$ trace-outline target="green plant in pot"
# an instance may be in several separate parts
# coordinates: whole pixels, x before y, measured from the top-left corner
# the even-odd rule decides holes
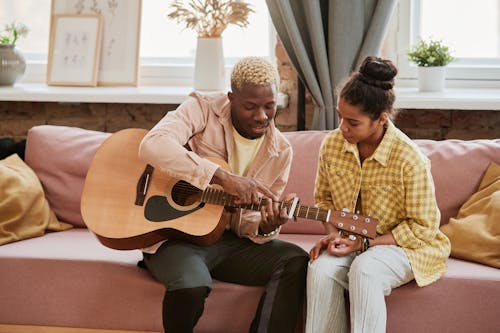
[[[432,40],[427,41],[421,40],[416,44],[412,47],[408,53],[408,60],[416,64],[420,67],[429,67],[446,66],[455,59],[451,54],[449,47],[445,45],[442,41],[438,40]]]
[[[422,39],[412,47],[411,47],[407,54],[409,61],[415,63],[418,67],[418,85],[420,91],[441,91],[444,89],[445,77],[445,67],[454,60],[450,48],[440,40],[432,40],[434,39],[424,40]]]
[[[24,24],[12,22],[12,23],[6,25],[4,30],[0,34],[0,86],[12,86],[17,80],[21,78],[25,71],[26,67],[26,63],[22,54],[16,48],[16,43],[19,38],[27,35],[29,30]]]

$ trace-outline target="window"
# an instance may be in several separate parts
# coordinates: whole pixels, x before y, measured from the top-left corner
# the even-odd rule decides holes
[[[193,71],[194,57],[196,45],[196,35],[194,31],[186,29],[181,25],[167,18],[171,1],[159,0],[142,0],[141,40],[140,53],[140,84],[155,84],[190,85]],[[18,41],[17,45],[27,60],[29,65],[23,81],[33,81],[44,82],[49,40],[51,0],[0,0],[0,26],[3,31],[4,25],[14,20],[26,24],[30,30],[28,36]],[[267,9],[265,0],[245,0],[252,5],[255,12],[250,14],[248,27],[242,28],[231,24],[223,34],[224,51],[227,66],[231,66],[237,58],[245,56],[262,56],[272,60],[274,53],[275,36]],[[78,0],[90,2],[93,0]]]
[[[27,37],[19,39],[16,44],[23,54],[28,60],[42,60],[46,61],[47,57],[49,40],[51,0],[32,0],[26,1],[4,0],[0,0],[0,30],[3,31],[5,26],[13,21],[24,24],[30,29]]]
[[[164,0],[142,0],[142,12],[141,45],[140,53],[141,57],[141,71],[142,83],[157,82],[168,85],[176,83],[190,86],[193,73],[194,59],[196,47],[196,33],[192,30],[185,29],[183,25],[177,23],[166,17],[169,12],[168,3]],[[243,28],[230,24],[223,34],[223,44],[227,67],[231,67],[237,58],[245,56],[262,56],[273,60],[275,38],[265,0],[245,0],[253,6],[255,12],[250,14],[248,27]],[[226,75],[230,74],[228,69]]]
[[[451,49],[456,60],[447,67],[447,86],[478,87],[493,87],[500,86],[500,0],[483,0],[479,2],[470,0],[401,0],[399,5],[398,22],[398,65],[400,70],[399,77],[403,84],[410,84],[409,80],[416,78],[416,68],[414,64],[408,62],[406,55],[408,48],[421,38],[431,38],[443,40]]]
[[[195,31],[184,29],[184,26],[166,17],[169,12],[168,1],[162,0],[143,0],[142,12],[141,47],[140,53],[144,61],[163,58],[171,62],[181,58],[193,60],[196,46],[196,36]],[[255,12],[249,15],[249,26],[243,28],[230,24],[223,34],[224,44],[224,53],[227,58],[234,58],[249,55],[264,56],[268,57],[272,48],[269,31],[270,24],[265,0],[245,0],[251,4]]]

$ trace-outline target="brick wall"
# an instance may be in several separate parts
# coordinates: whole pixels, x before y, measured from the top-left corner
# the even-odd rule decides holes
[[[121,129],[134,127],[149,129],[155,124],[169,111],[175,109],[176,105],[144,104],[100,103],[63,103],[41,102],[0,102],[0,137],[12,137],[16,139],[23,139],[30,128],[36,125],[46,124],[72,126],[101,131],[114,132]]]
[[[410,137],[416,139],[431,139],[435,140],[450,139],[463,139],[463,140],[500,138],[500,111],[488,110],[490,111],[472,110],[426,110],[406,109],[400,111],[396,119],[395,124],[405,132]]]
[[[135,127],[149,129],[155,124],[170,110],[175,109],[176,105],[141,104],[101,103],[60,103],[38,102],[0,102],[0,137],[11,137],[17,140],[23,139],[30,128],[36,125],[46,124],[72,126],[101,131],[114,132],[121,129]],[[394,123],[405,132],[410,138],[439,140],[446,139],[488,139],[500,137],[500,111],[462,110],[428,110],[406,109],[400,111]],[[290,103],[288,107],[278,111],[276,122],[282,131],[296,130],[297,119],[296,104],[296,91],[287,91],[290,96]],[[312,119],[313,105],[309,97],[306,107],[306,129],[310,128]],[[286,85],[293,85],[289,81]]]

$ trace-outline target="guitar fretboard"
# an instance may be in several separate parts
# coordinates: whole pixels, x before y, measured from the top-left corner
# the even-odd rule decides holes
[[[279,201],[279,209],[286,208],[289,218],[301,218],[329,223],[332,223],[337,229],[345,231],[351,234],[356,234],[367,237],[372,238],[376,237],[376,227],[378,220],[369,216],[365,216],[344,211],[339,211],[301,205],[296,197],[293,201],[289,202]],[[261,198],[258,203],[246,204],[235,204],[236,197],[222,190],[210,187],[202,191],[187,183],[182,183],[179,187],[180,192],[185,192],[188,196],[196,194],[197,198],[200,202],[211,204],[237,208],[242,208],[250,210],[259,211],[263,205],[267,205],[267,201]]]
[[[218,189],[212,188],[208,188],[202,192],[200,201],[211,204],[222,205],[237,208],[241,208],[260,211],[261,207],[267,203],[260,198],[258,204],[247,204],[243,205],[235,204],[236,197]],[[314,207],[305,206],[297,204],[292,216],[303,218],[325,222],[329,222],[331,210]],[[283,208],[290,209],[290,204],[280,200],[279,205],[280,209]]]

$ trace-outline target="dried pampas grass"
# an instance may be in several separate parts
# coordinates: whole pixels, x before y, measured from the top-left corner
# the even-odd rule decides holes
[[[175,0],[170,6],[172,10],[167,17],[185,25],[185,27],[196,30],[198,37],[207,38],[220,37],[222,33],[228,25],[233,24],[245,28],[248,24],[248,15],[253,11],[248,3],[235,0],[191,0],[186,4],[180,0]]]

